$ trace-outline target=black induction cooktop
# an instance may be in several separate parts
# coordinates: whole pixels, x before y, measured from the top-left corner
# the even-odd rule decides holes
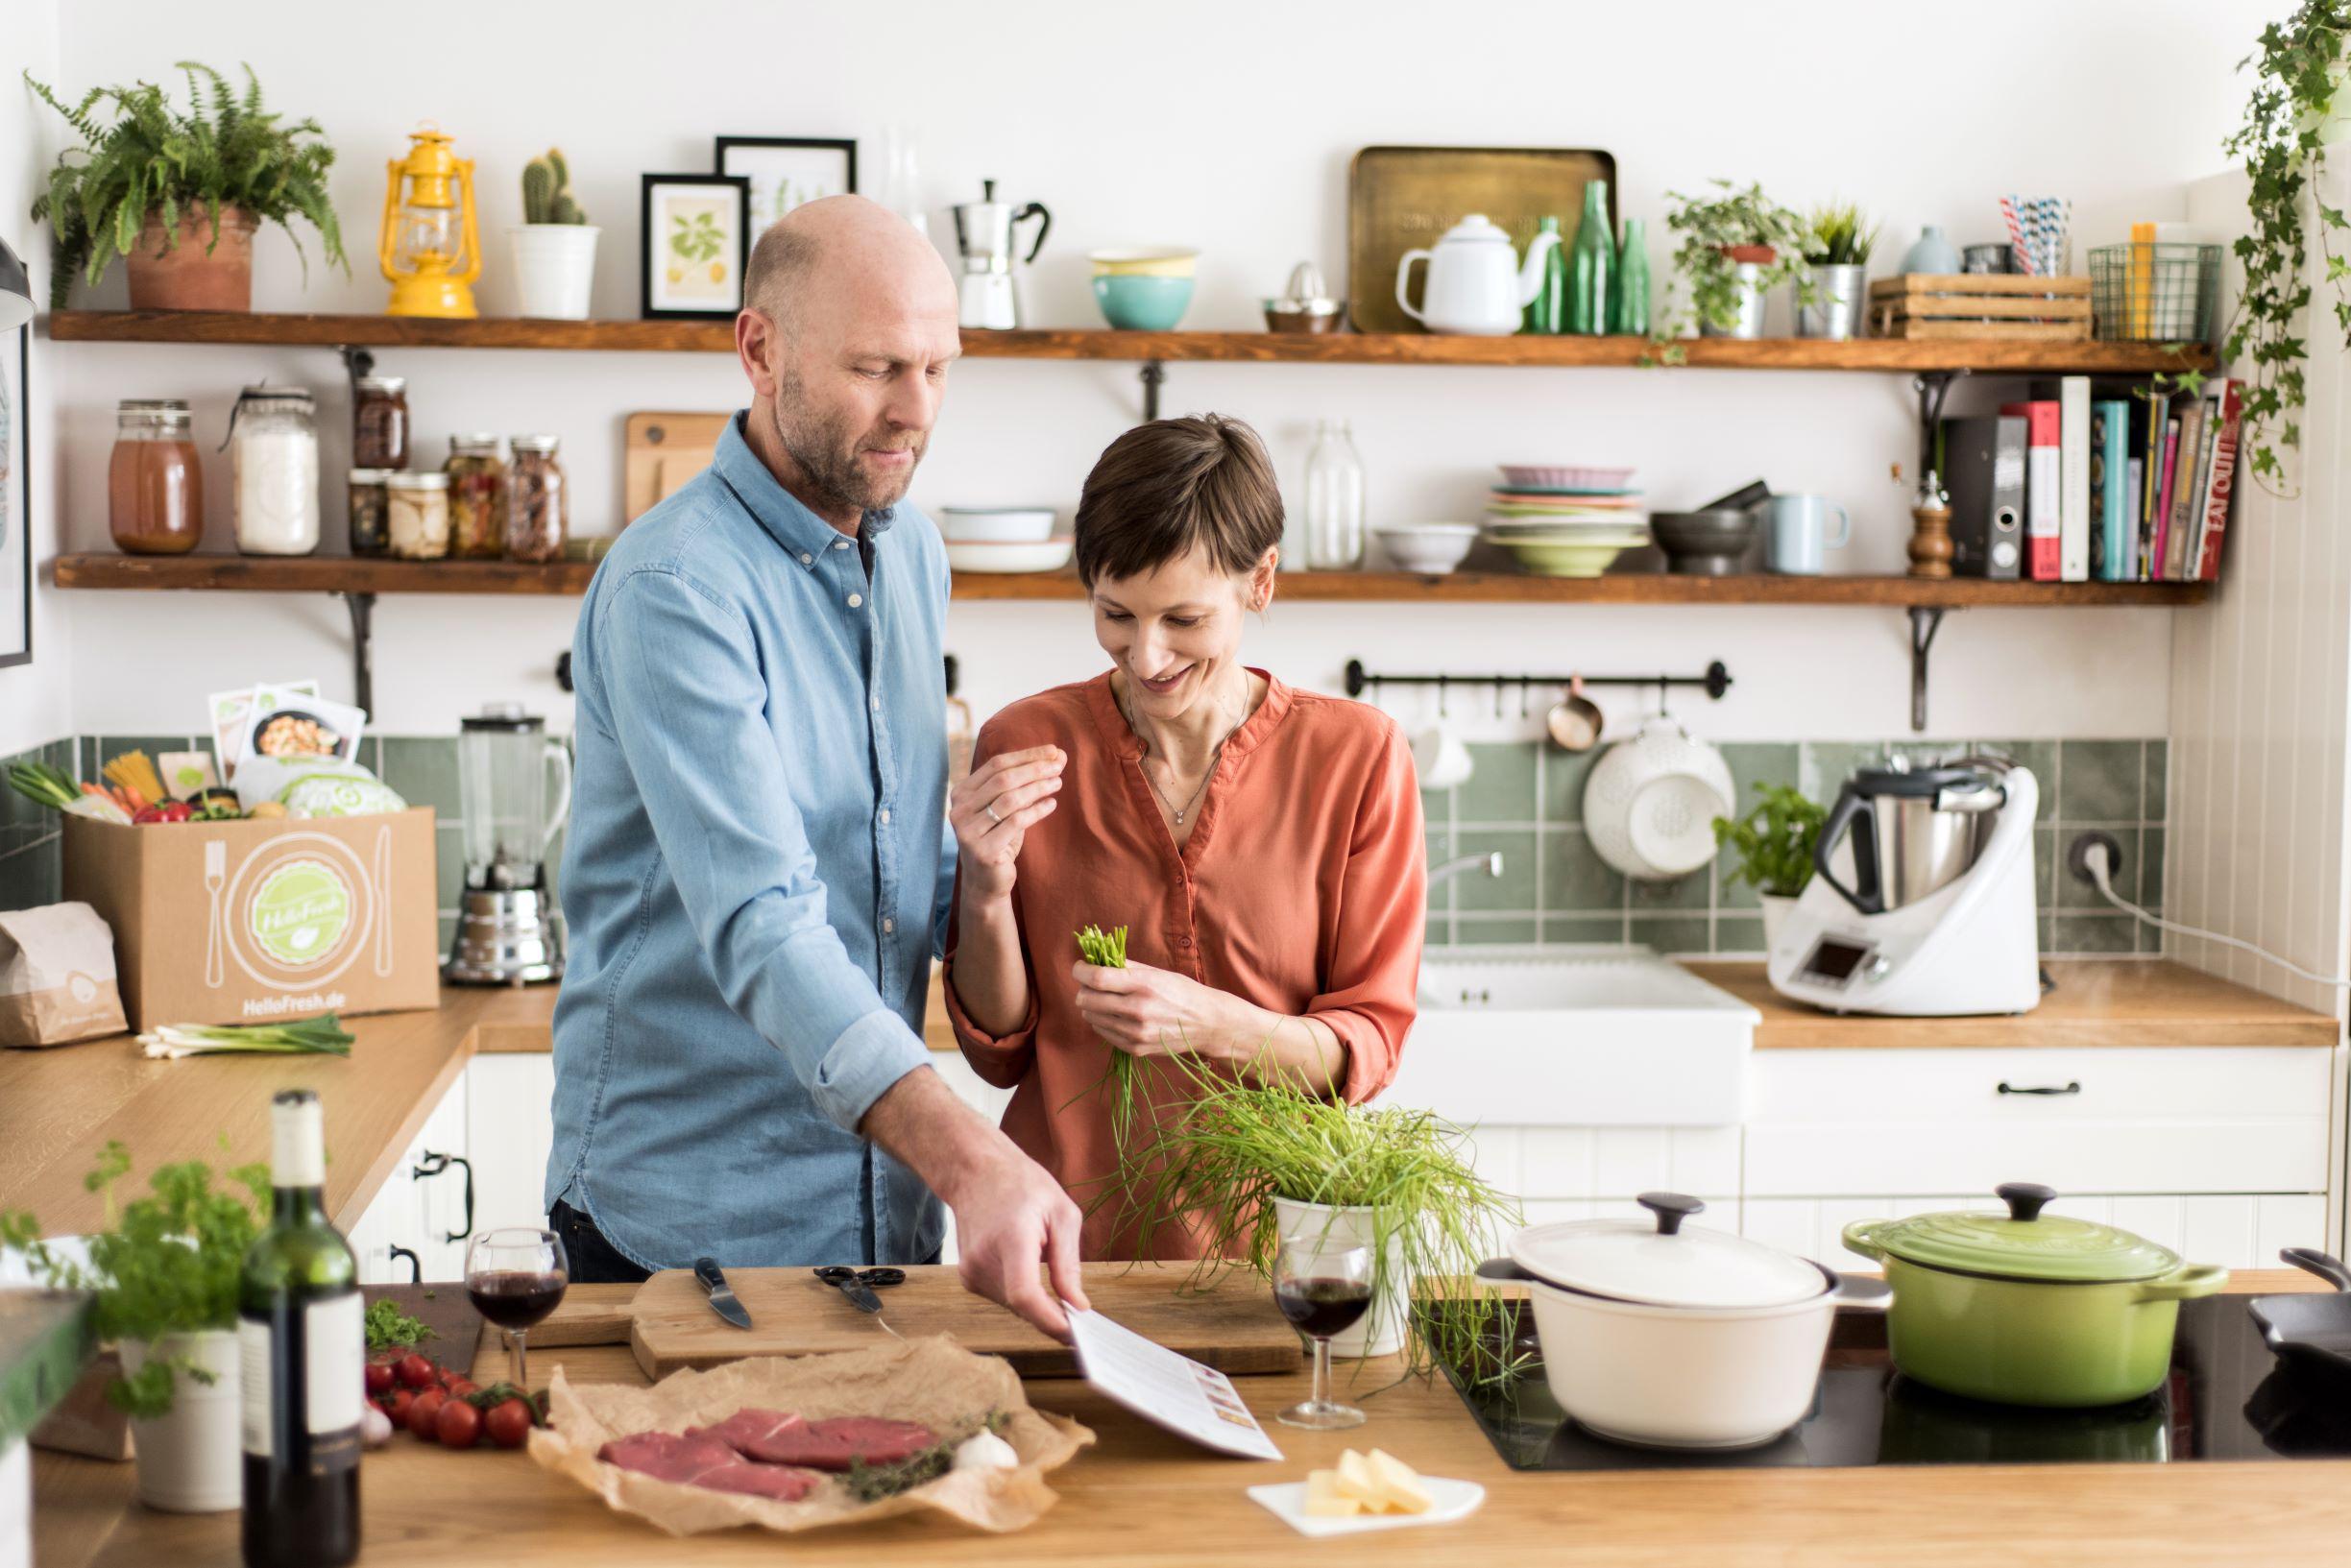
[[[2156,1393],[2127,1404],[2092,1410],[2053,1411],[1987,1404],[1942,1393],[1896,1374],[1887,1356],[1881,1312],[1840,1311],[1812,1411],[1798,1426],[1769,1445],[1733,1452],[1643,1449],[1603,1439],[1570,1421],[1551,1396],[1528,1304],[1508,1303],[1502,1330],[1535,1358],[1523,1374],[1497,1387],[1472,1388],[1450,1367],[1446,1375],[1505,1462],[1519,1470],[1601,1470],[1864,1466],[1881,1464],[2096,1462],[2162,1462],[2351,1457],[2351,1378],[2280,1362],[2266,1346],[2241,1294],[2183,1302],[2169,1377]]]

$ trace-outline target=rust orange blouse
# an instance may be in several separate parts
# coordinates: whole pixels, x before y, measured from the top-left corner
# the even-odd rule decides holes
[[[945,1001],[964,1054],[984,1080],[1014,1091],[1003,1130],[1086,1206],[1116,1169],[1104,1080],[1111,1049],[1087,1027],[1075,1005],[1076,931],[1089,924],[1128,927],[1128,960],[1180,973],[1285,1016],[1313,1015],[1334,1030],[1347,1056],[1339,1091],[1359,1104],[1388,1086],[1414,1018],[1426,900],[1426,861],[1419,796],[1409,749],[1393,719],[1366,704],[1297,691],[1262,671],[1264,701],[1225,744],[1189,838],[1179,852],[1139,767],[1143,748],[1118,709],[1107,675],[1036,694],[1004,709],[980,731],[974,759],[1052,743],[1067,754],[1057,809],[1026,833],[1013,897],[1032,1001],[1021,1028],[1000,1039],[979,1031],[963,1009],[953,982],[957,929],[950,923]],[[1135,1237],[1111,1201],[1088,1215],[1081,1242],[1086,1259],[1132,1257]],[[1138,1123],[1176,1101],[1178,1077],[1169,1065],[1145,1059]],[[1194,1257],[1203,1242],[1187,1229],[1165,1227],[1152,1240],[1158,1257]]]

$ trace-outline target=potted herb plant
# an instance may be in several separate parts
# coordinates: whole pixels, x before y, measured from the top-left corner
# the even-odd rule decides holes
[[[27,74],[26,82],[84,137],[84,146],[61,155],[32,208],[32,217],[52,222],[51,307],[62,308],[77,272],[94,287],[117,253],[127,258],[133,309],[250,310],[252,236],[257,224],[273,221],[293,235],[291,220],[300,216],[317,228],[327,259],[348,269],[326,177],[335,156],[314,120],[287,123],[264,106],[262,91],[249,65],[241,95],[208,65],[182,61],[191,102],[182,111],[155,84],[91,89],[70,107]],[[98,113],[102,102],[113,106],[110,124]]]
[[[1761,905],[1766,949],[1774,945],[1781,921],[1813,876],[1815,848],[1827,812],[1795,787],[1758,782],[1755,786],[1761,799],[1742,819],[1716,817],[1711,824],[1718,845],[1737,850],[1739,862],[1725,879],[1726,886],[1743,880],[1756,889]]]
[[[1677,272],[1690,293],[1688,313],[1703,335],[1752,339],[1762,335],[1765,299],[1773,288],[1789,281],[1796,285],[1800,302],[1809,302],[1813,296],[1805,252],[1807,230],[1804,218],[1767,198],[1758,183],[1740,188],[1720,178],[1711,181],[1720,195],[1693,197],[1668,191],[1668,228],[1682,238],[1673,257]]]
[[[36,1279],[53,1288],[92,1292],[95,1335],[118,1346],[123,1374],[108,1386],[108,1399],[132,1417],[137,1467],[137,1496],[148,1507],[174,1511],[219,1512],[239,1508],[242,1488],[237,1311],[239,1273],[246,1251],[260,1230],[271,1186],[266,1164],[238,1167],[226,1176],[240,1192],[213,1189],[211,1170],[201,1160],[160,1167],[151,1177],[151,1194],[117,1205],[114,1189],[132,1164],[123,1144],[110,1142],[85,1184],[105,1195],[108,1228],[85,1239],[86,1250],[43,1242],[36,1218],[20,1211],[0,1216],[0,1246],[21,1250]]]
[[[1837,204],[1814,209],[1809,219],[1803,253],[1814,284],[1815,298],[1798,302],[1795,317],[1798,337],[1844,340],[1859,335],[1867,266],[1878,233],[1856,204]]]
[[[552,148],[526,164],[521,178],[524,222],[511,229],[521,316],[577,321],[588,317],[598,228],[590,224],[570,193],[568,164],[560,149]]]

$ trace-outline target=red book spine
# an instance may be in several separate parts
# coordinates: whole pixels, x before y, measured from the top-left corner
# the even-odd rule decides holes
[[[1999,411],[2004,416],[2021,417],[2026,421],[2027,467],[2025,517],[2026,552],[2023,576],[2031,581],[2059,581],[2062,577],[2062,546],[2059,487],[2061,419],[2061,403],[2054,399],[2003,404]]]
[[[2233,379],[2225,383],[2220,414],[2220,427],[2215,445],[2210,490],[2206,498],[2198,577],[2205,581],[2217,581],[2232,498],[2242,415],[2242,382]]]

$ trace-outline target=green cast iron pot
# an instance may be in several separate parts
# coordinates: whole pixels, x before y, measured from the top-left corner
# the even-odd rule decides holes
[[[2179,1301],[2217,1293],[2229,1277],[2221,1266],[2184,1265],[2175,1254],[2122,1230],[2059,1216],[2041,1218],[2040,1209],[2056,1195],[2049,1188],[2016,1182],[1997,1189],[2011,1210],[2006,1216],[1953,1213],[1854,1222],[1842,1232],[1848,1249],[1883,1263],[1893,1297],[1886,1321],[1890,1353],[1898,1371],[1930,1387],[1979,1400],[2044,1407],[2093,1407],[2137,1399],[2162,1386],[2169,1366]]]

